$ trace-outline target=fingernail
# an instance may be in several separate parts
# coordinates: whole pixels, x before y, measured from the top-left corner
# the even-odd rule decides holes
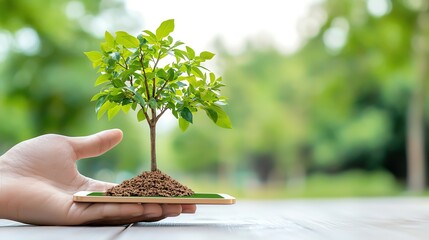
[[[179,214],[175,213],[170,213],[172,214],[167,214],[166,217],[176,217],[180,215],[180,212]]]
[[[151,213],[149,214],[145,214],[144,217],[147,218],[156,218],[161,216],[159,214]]]
[[[196,213],[196,209],[197,211],[196,207],[188,206],[182,206],[182,213],[185,214],[192,214]]]
[[[142,216],[143,214],[144,213],[140,213],[136,212],[137,213],[130,214],[134,217]]]
[[[195,214],[195,211],[189,210],[185,210],[187,211],[182,211],[182,214]]]

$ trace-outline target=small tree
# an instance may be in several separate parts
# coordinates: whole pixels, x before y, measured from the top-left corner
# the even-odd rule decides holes
[[[126,113],[131,109],[137,111],[137,121],[146,121],[149,126],[150,132],[151,160],[151,171],[157,170],[156,146],[156,125],[163,114],[168,110],[178,119],[180,129],[184,132],[193,121],[193,115],[199,110],[204,110],[209,118],[217,125],[224,128],[231,128],[230,119],[220,106],[226,104],[226,98],[220,95],[220,88],[224,86],[221,77],[216,77],[214,73],[200,64],[213,58],[214,54],[205,50],[197,56],[193,49],[180,41],[174,41],[170,34],[174,29],[174,19],[163,21],[154,33],[145,29],[137,38],[123,31],[116,32],[116,37],[105,31],[105,42],[101,43],[101,51],[84,52],[92,62],[94,68],[98,68],[100,75],[95,82],[95,86],[102,85],[101,91],[92,97],[91,101],[96,101],[96,112],[99,120],[107,111],[109,121],[121,110]]]

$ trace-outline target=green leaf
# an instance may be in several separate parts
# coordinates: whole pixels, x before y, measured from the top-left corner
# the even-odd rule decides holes
[[[218,120],[218,116],[217,112],[209,108],[206,108],[205,110],[208,117],[216,124],[217,120]]]
[[[167,74],[164,69],[163,70],[162,68],[158,70],[156,74],[156,76],[162,79],[166,80],[167,78]]]
[[[149,104],[150,108],[155,109],[157,108],[157,103],[156,99],[152,98],[149,100]]]
[[[179,49],[174,49],[173,51],[175,56],[181,58],[181,59],[185,59],[185,55],[187,58],[187,52],[184,51]]]
[[[140,43],[138,39],[136,37],[132,36],[126,32],[122,31],[118,31],[117,33],[116,31],[116,39],[117,43],[122,45],[126,47],[127,48],[138,48]]]
[[[106,42],[104,42],[100,44],[100,48],[101,48],[103,52],[108,52],[112,49],[111,48],[110,49]]]
[[[193,116],[191,111],[186,107],[180,112],[180,113],[183,118],[190,123],[193,123]]]
[[[126,70],[119,74],[119,78],[123,80],[127,81],[129,80],[131,75],[133,74],[135,70],[133,69],[129,69],[127,70]]]
[[[148,41],[145,37],[144,38],[142,34],[139,34],[137,37],[138,41],[139,39],[140,45],[141,46],[145,45]]]
[[[195,55],[195,51],[191,48],[187,46],[186,47],[187,52],[188,54],[188,58],[191,59],[189,60],[194,59]]]
[[[103,55],[100,52],[96,51],[92,51],[88,52],[84,52],[84,53],[93,64],[94,69],[95,68],[101,64]]]
[[[143,108],[146,104],[146,102],[140,93],[135,90],[134,87],[126,87],[124,88],[134,93],[134,100],[136,100]]]
[[[96,113],[98,113],[103,104],[106,102],[107,98],[107,96],[105,95],[101,97],[100,97],[97,102],[96,104],[96,108],[95,109]]]
[[[192,67],[192,72],[199,77],[203,79],[204,79],[204,75],[201,70],[197,67],[193,66],[195,67]]]
[[[114,43],[114,38],[107,30],[105,33],[105,38],[106,42],[102,43],[101,42],[101,47],[104,52],[108,52],[112,50],[113,49],[115,44]]]
[[[125,100],[125,96],[122,92],[116,93],[111,92],[109,97],[109,101],[117,103],[121,103]]]
[[[169,35],[174,29],[174,19],[170,19],[160,23],[162,24],[158,27],[156,31],[156,35],[157,39],[161,39]]]
[[[168,73],[167,80],[171,81],[172,80],[173,80],[175,76],[175,72],[173,68],[169,68],[171,69],[168,69]]]
[[[167,37],[168,41],[168,45],[171,45],[173,41],[173,38],[170,36]]]
[[[179,127],[183,132],[186,131],[189,126],[189,122],[183,118],[180,117],[178,120],[179,122]]]
[[[140,122],[145,120],[146,118],[145,113],[144,115],[143,109],[140,109],[137,114],[137,120]]]
[[[185,64],[187,74],[190,75],[191,73],[191,65],[189,64]]]
[[[108,120],[110,120],[118,114],[121,109],[121,105],[115,105],[115,106],[110,108],[108,111]]]
[[[156,42],[157,38],[155,34],[152,32],[148,30],[146,30],[142,31],[148,35],[144,37],[147,39],[148,43],[152,44]]]
[[[127,109],[128,112],[131,107],[131,104],[134,103],[133,99],[126,95],[125,96],[125,92],[124,95],[123,93],[124,97],[121,103],[123,107],[127,106],[128,105],[129,105],[128,107],[128,111]],[[123,109],[124,111],[124,107]]]
[[[177,87],[183,88],[181,87],[185,87],[188,85],[180,81],[179,81],[175,83],[179,86]]]
[[[105,31],[105,38],[106,42],[108,45],[113,47],[114,45],[114,38],[112,34],[107,31]]]
[[[101,53],[97,51],[92,51],[88,52],[84,52],[84,53],[88,58],[90,60],[93,62],[100,60],[102,57],[103,56],[102,53]]]
[[[112,103],[109,101],[105,101],[104,103],[99,109],[97,113],[97,119],[100,119],[104,114],[110,107]]]
[[[110,75],[108,74],[103,74],[99,76],[95,82],[94,86],[97,86],[106,82],[110,82],[109,77],[110,79]]]
[[[210,83],[212,83],[212,84],[216,81],[215,74],[211,72],[210,73]]]
[[[131,104],[125,104],[127,105],[122,105],[122,110],[124,113],[128,113],[131,108]]]
[[[144,99],[140,93],[136,92],[135,93],[135,99],[139,102],[141,106],[145,106],[146,104],[146,103]]]
[[[121,88],[125,86],[126,86],[124,82],[119,79],[114,79],[113,78],[112,83],[115,88]]]
[[[96,101],[97,100],[101,97],[106,95],[106,93],[105,92],[102,92],[95,94],[91,99],[90,101],[93,102],[91,101]]]
[[[147,79],[151,79],[155,77],[156,74],[153,72],[146,72],[146,77]]]
[[[231,129],[232,127],[231,121],[230,120],[228,116],[224,110],[220,107],[216,105],[213,105],[209,108],[212,110],[216,112],[218,117],[216,122],[216,126],[217,125],[221,127]]]
[[[133,102],[131,105],[131,108],[134,110],[136,110],[137,106],[137,102]]]
[[[172,48],[175,48],[179,46],[185,44],[183,42],[179,41],[177,41],[173,46]]]
[[[207,51],[204,51],[200,53],[200,57],[206,60],[209,60],[211,59],[216,55],[212,53]]]
[[[189,83],[190,85],[195,86],[197,85],[197,81],[195,76],[189,76],[191,77],[187,77],[186,79]]]

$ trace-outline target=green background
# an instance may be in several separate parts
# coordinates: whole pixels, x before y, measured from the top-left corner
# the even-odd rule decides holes
[[[158,133],[158,160],[159,168],[199,192],[226,192],[237,197],[249,198],[322,197],[377,196],[424,193],[426,189],[406,183],[412,174],[406,171],[411,160],[407,139],[414,139],[424,147],[421,153],[426,154],[428,144],[418,138],[419,134],[427,135],[428,100],[426,96],[428,73],[428,53],[429,37],[427,27],[419,25],[419,21],[427,22],[428,9],[423,1],[401,0],[386,0],[390,8],[383,16],[375,16],[368,11],[367,1],[343,1],[325,0],[314,7],[326,14],[326,20],[298,51],[292,54],[280,53],[274,46],[249,43],[242,53],[230,53],[219,38],[216,47],[217,75],[222,75],[226,85],[223,93],[230,99],[226,109],[234,126],[232,130],[218,128],[202,114],[195,116],[194,124],[183,134],[176,125]],[[100,157],[79,162],[79,170],[85,175],[105,181],[119,182],[149,168],[149,138],[147,126],[136,121],[135,113],[123,114],[110,121],[105,118],[97,121],[91,96],[99,90],[93,87],[97,75],[82,52],[97,49],[100,39],[83,27],[91,16],[110,14],[112,19],[127,13],[120,1],[51,1],[0,0],[0,127],[0,153],[5,151],[20,141],[46,133],[55,133],[76,136],[89,134],[109,128],[121,128],[124,132],[124,141],[113,150]],[[63,13],[71,6],[83,6],[82,16],[74,17]],[[130,17],[123,30],[145,29]],[[344,43],[339,41],[341,34],[346,36]],[[303,22],[312,20],[310,15]],[[419,180],[426,184],[426,177]]]

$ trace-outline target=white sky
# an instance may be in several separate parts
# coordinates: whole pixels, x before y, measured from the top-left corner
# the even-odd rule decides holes
[[[176,40],[180,40],[192,47],[198,52],[205,50],[213,51],[213,42],[216,37],[220,37],[224,42],[229,50],[237,53],[241,51],[245,45],[246,40],[249,39],[263,43],[273,43],[281,52],[290,53],[297,49],[300,43],[300,39],[297,30],[297,25],[300,19],[306,16],[311,5],[316,2],[321,2],[321,0],[306,0],[296,1],[266,0],[262,1],[252,0],[211,0],[207,1],[195,0],[154,0],[150,1],[134,0],[126,0],[126,6],[127,10],[140,15],[144,29],[155,31],[161,22],[168,19],[175,19],[175,29],[172,35]]]

